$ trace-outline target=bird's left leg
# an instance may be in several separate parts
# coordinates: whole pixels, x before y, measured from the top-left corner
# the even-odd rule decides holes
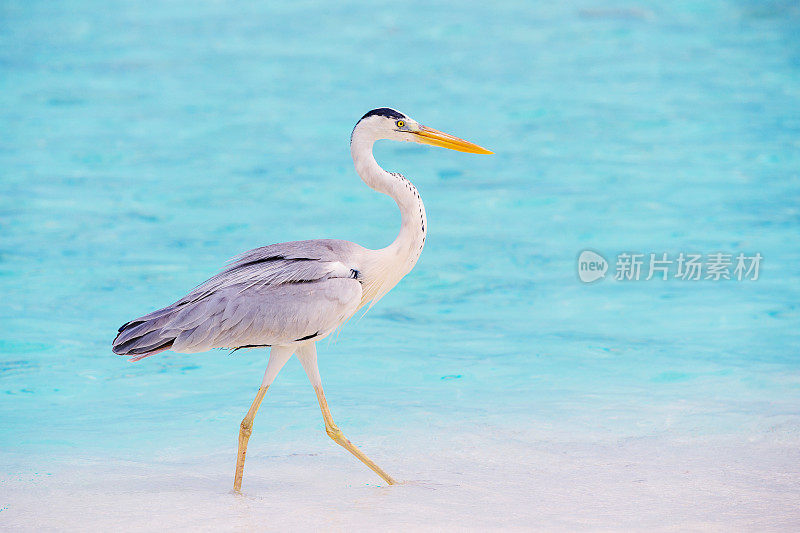
[[[335,423],[333,419],[324,395],[318,368],[315,343],[311,342],[298,348],[297,354],[315,391],[323,415],[326,431],[329,437],[347,450],[383,479],[387,484],[392,485],[397,483],[396,481],[347,439]]]
[[[234,491],[239,492],[241,488],[245,458],[249,439],[252,431],[253,420],[269,387],[274,380],[278,373],[294,352],[294,348],[275,346],[271,350],[267,368],[260,388],[252,404],[245,417],[240,424],[240,428],[238,450],[234,484]]]

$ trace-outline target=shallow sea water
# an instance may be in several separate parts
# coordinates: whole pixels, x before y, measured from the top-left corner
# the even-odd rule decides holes
[[[171,2],[153,7],[136,2],[0,3],[0,528],[163,530],[166,526],[213,530],[352,529],[533,529],[788,530],[800,526],[800,338],[798,266],[800,262],[800,12],[794,2],[491,3],[323,3]],[[311,238],[343,238],[377,249],[394,239],[400,220],[392,201],[364,187],[352,169],[348,146],[349,131],[365,110],[394,106],[426,124],[490,147],[497,155],[484,157],[386,142],[375,147],[379,163],[414,180],[425,200],[429,222],[428,242],[417,268],[368,314],[347,324],[336,338],[319,343],[320,367],[334,417],[349,437],[404,484],[390,488],[326,438],[312,391],[297,361],[290,361],[268,393],[255,424],[241,497],[230,495],[238,424],[252,400],[267,361],[264,350],[160,355],[132,365],[109,351],[118,325],[177,299],[240,251],[274,242]],[[604,253],[759,252],[764,258],[758,281],[657,281],[580,283],[575,259],[584,248]]]

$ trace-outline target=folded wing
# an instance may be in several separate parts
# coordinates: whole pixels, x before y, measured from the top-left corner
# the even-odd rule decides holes
[[[362,248],[352,242],[334,240],[316,240],[276,244],[252,250],[234,258],[229,266],[173,304],[127,323],[121,327],[113,345],[114,352],[137,360],[168,349],[184,353],[197,352],[219,347],[233,348],[292,344],[326,336],[353,314],[360,304],[362,293],[356,259]]]

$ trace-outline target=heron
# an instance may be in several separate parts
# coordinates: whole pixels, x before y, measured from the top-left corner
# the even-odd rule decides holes
[[[397,482],[346,438],[334,421],[324,394],[317,361],[316,343],[333,333],[364,306],[372,306],[410,272],[420,257],[426,238],[426,212],[417,188],[403,174],[385,171],[373,157],[373,144],[379,140],[412,142],[478,154],[493,153],[478,145],[423,125],[405,114],[390,108],[376,108],[363,115],[352,131],[350,142],[351,153],[356,171],[367,186],[394,199],[401,213],[400,232],[386,248],[373,250],[345,240],[323,239],[278,243],[250,250],[231,259],[225,268],[174,303],[126,323],[120,327],[113,343],[113,352],[136,361],[167,350],[182,353],[195,353],[217,348],[269,348],[270,352],[262,382],[251,405],[239,427],[238,448],[233,491],[240,492],[248,443],[256,414],[267,391],[282,368],[292,355],[297,356],[316,394],[327,435],[357,458],[391,486]]]

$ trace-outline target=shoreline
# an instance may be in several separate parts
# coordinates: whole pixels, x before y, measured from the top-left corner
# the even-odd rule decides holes
[[[293,453],[259,447],[248,458],[242,495],[230,494],[234,456],[223,451],[200,458],[144,461],[76,459],[56,465],[49,471],[3,478],[0,523],[9,530],[113,528],[142,531],[170,528],[190,528],[194,530],[280,530],[291,528],[431,530],[441,528],[560,530],[646,529],[658,531],[756,529],[763,531],[791,529],[800,525],[800,511],[795,504],[800,498],[800,450],[792,443],[770,440],[748,441],[731,436],[694,439],[662,436],[623,439],[615,443],[528,441],[512,435],[465,433],[434,442],[418,438],[406,442],[402,453],[389,457],[386,445],[372,451],[376,461],[405,482],[390,488],[333,444],[315,452],[308,443]]]

